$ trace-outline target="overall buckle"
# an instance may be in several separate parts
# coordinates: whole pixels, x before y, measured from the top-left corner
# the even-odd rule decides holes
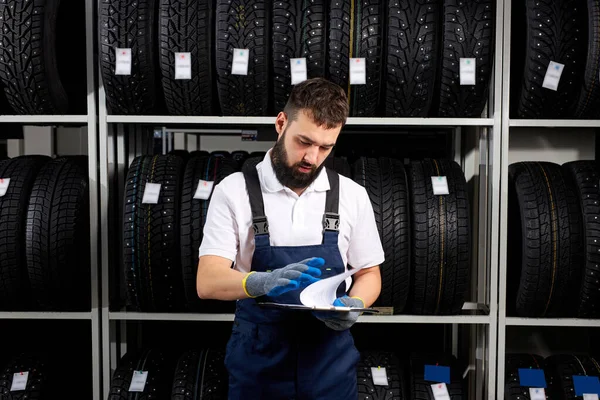
[[[325,212],[323,216],[323,232],[328,231],[339,231],[339,214],[335,213]]]
[[[259,217],[253,218],[253,222],[252,227],[253,227],[254,235],[260,235],[269,234],[268,223],[266,217],[267,216],[263,216]]]

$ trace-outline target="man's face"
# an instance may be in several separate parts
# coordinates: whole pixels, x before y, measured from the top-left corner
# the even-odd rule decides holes
[[[283,185],[293,189],[303,189],[309,186],[317,177],[324,165],[324,161],[330,153],[341,130],[341,126],[328,130],[324,126],[318,127],[307,114],[301,111],[295,121],[289,121],[284,113],[280,113],[277,118],[276,125],[279,136],[271,154],[271,158],[276,176]]]

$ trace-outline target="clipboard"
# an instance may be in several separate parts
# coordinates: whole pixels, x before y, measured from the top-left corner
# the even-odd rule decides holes
[[[352,312],[375,313],[379,313],[379,310],[371,308],[358,308],[339,306],[331,306],[325,307],[313,306],[309,306],[298,304],[284,304],[272,302],[257,302],[256,304],[262,307],[270,308],[274,308],[294,310],[315,311],[338,312]]]

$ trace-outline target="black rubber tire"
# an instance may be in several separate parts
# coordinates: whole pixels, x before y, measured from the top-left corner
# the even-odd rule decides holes
[[[325,159],[325,167],[331,169],[335,171],[339,174],[344,176],[352,180],[352,168],[348,162],[346,157],[335,157],[331,156]]]
[[[523,368],[527,369],[531,368],[538,369],[544,369],[545,365],[543,357],[533,354],[507,354],[505,362],[505,377],[504,400],[530,400],[529,387],[524,387],[520,386],[519,369]]]
[[[210,154],[208,151],[204,150],[196,150],[191,152],[190,153],[190,158],[192,157],[205,156],[209,156]]]
[[[43,165],[50,160],[50,157],[42,156],[22,156],[0,162],[0,179],[11,178],[5,196],[0,197],[0,310],[25,310],[29,308],[31,302],[25,251],[25,235],[27,212],[31,192],[36,176]]]
[[[361,353],[361,358],[357,366],[358,396],[358,400],[409,400],[408,389],[403,368],[398,358],[394,353],[377,351],[366,351]],[[371,370],[372,367],[380,367],[385,368],[388,381],[388,386],[374,385]]]
[[[260,157],[261,159],[265,157],[266,153],[265,151],[255,151],[250,153],[248,157],[249,158]]]
[[[398,0],[389,2],[387,22],[387,47],[385,57],[384,81],[386,86],[385,93],[386,117],[428,117],[434,97],[437,68],[439,37],[439,11],[441,0]]]
[[[560,165],[548,162],[521,162],[509,165],[508,229],[507,308],[522,317],[564,317],[574,315],[577,297],[573,295],[578,288],[583,260],[582,256],[581,217],[576,195],[576,188],[571,185]]]
[[[156,20],[158,12],[156,5],[156,0],[137,0],[133,1],[111,0],[99,2],[99,35],[101,46],[99,58],[103,83],[106,93],[107,107],[110,114],[129,115],[141,115],[159,112],[157,104],[157,99],[162,96],[156,57]],[[115,48],[131,48],[131,75],[115,75]]]
[[[229,151],[223,150],[214,150],[216,151],[211,151],[209,154],[214,157],[220,157],[229,158],[231,157],[231,153]]]
[[[327,14],[328,2],[324,0],[312,0],[311,2],[305,1],[273,1],[273,45],[274,111],[278,112],[283,110],[286,104],[292,88],[290,58],[306,58],[307,79],[326,76],[326,60]]]
[[[91,271],[89,190],[87,156],[66,156],[51,160],[40,169],[33,184],[28,206],[25,235],[25,246],[28,274],[34,307],[47,311],[79,311],[90,310],[91,288],[90,275]]]
[[[228,373],[224,365],[225,351],[212,349],[186,351],[178,361],[174,376],[171,394],[171,400],[194,400],[198,399],[209,400],[227,400],[228,396]]]
[[[599,84],[600,68],[600,4],[594,0],[587,0],[588,31],[588,38],[587,59],[582,82],[582,88],[574,117],[586,119],[591,119],[600,117],[600,88]]]
[[[550,356],[545,359],[545,373],[548,387],[546,393],[549,399],[559,399],[570,400],[581,399],[581,397],[576,397],[574,389],[573,380],[573,375],[592,376],[596,376],[600,375],[600,361],[589,355],[583,354],[559,354]]]
[[[488,100],[490,79],[493,69],[493,61],[495,42],[496,1],[492,0],[444,0],[443,4],[441,69],[438,68],[440,89],[438,93],[439,105],[437,111],[437,117],[480,117]],[[460,58],[476,58],[476,85],[460,85]]]
[[[125,354],[121,359],[111,379],[110,391],[108,395],[108,400],[126,400],[133,399],[138,400],[165,399],[169,398],[175,368],[171,355],[159,349],[149,349],[138,354],[130,353]],[[128,392],[134,371],[148,371],[146,383],[143,392]]]
[[[270,114],[272,93],[271,62],[272,58],[271,41],[271,32],[272,22],[271,18],[272,6],[268,1],[240,0],[217,0],[216,17],[216,53],[217,89],[222,114],[226,116],[264,116]],[[250,52],[248,68],[248,76],[231,74],[233,59],[233,49],[248,49]]]
[[[48,393],[47,367],[43,359],[38,355],[22,353],[14,357],[4,365],[0,375],[0,400],[40,400],[52,397],[52,393]],[[28,372],[26,389],[22,391],[10,391],[12,385],[14,373]]]
[[[223,301],[201,300],[198,296],[196,287],[199,250],[203,237],[203,229],[211,197],[207,200],[195,199],[193,198],[198,187],[199,180],[214,181],[213,188],[227,176],[239,170],[238,164],[230,158],[210,156],[206,157],[194,157],[190,159],[186,166],[184,174],[180,208],[181,212],[180,228],[181,260],[185,295],[188,309],[192,311],[235,312],[235,303],[230,301]]]
[[[426,159],[422,161],[412,161],[408,175],[411,209],[411,286],[410,307],[413,314],[459,314],[469,291],[471,260],[471,215],[466,181],[460,166],[452,160],[440,159]],[[437,196],[433,194],[431,176],[446,176],[449,191],[448,195]]]
[[[410,358],[410,400],[433,400],[434,398],[431,387],[435,382],[428,381],[424,379],[424,365],[437,365],[450,367],[450,377],[451,383],[446,385],[451,400],[467,400],[467,391],[462,378],[462,373],[464,370],[455,357],[449,354],[413,354]]]
[[[512,8],[512,36],[517,41],[512,48],[511,82],[512,104],[511,117],[516,118],[566,118],[573,117],[580,94],[582,77],[584,76],[587,25],[585,0],[527,0],[523,2],[516,2]],[[542,84],[550,61],[558,62],[565,65],[557,91],[543,88]],[[520,43],[523,37],[527,39]]]
[[[127,286],[128,305],[139,311],[151,311],[166,312],[181,311],[184,306],[183,286],[180,265],[180,236],[179,232],[181,187],[183,179],[183,162],[180,157],[171,155],[156,155],[154,156],[139,156],[134,159],[127,174],[124,199],[123,240],[124,273]],[[159,199],[157,204],[142,204],[143,196],[147,182],[161,184]]]
[[[380,111],[383,84],[382,80],[383,66],[384,35],[383,31],[386,5],[382,0],[341,0],[330,3],[329,16],[328,61],[328,79],[342,87],[348,95],[349,113],[351,117],[368,117],[377,116]],[[350,85],[349,64],[349,58],[365,58],[366,65],[366,85]]]
[[[57,58],[56,38],[57,22],[60,0],[16,0],[0,4],[0,44],[0,78],[5,86],[5,93],[16,114],[67,114],[69,109],[69,101],[67,93],[60,79]]]
[[[181,149],[174,149],[170,151],[169,150],[168,154],[180,157],[184,162],[188,160],[190,156],[190,154],[187,150]]]
[[[215,115],[214,105],[213,54],[214,17],[213,0],[207,1],[185,0],[159,0],[160,15],[159,16],[160,26],[159,30],[160,62],[162,77],[162,86],[167,110],[170,115]],[[191,79],[175,79],[175,52],[191,52]]]
[[[583,261],[580,288],[574,293],[578,293],[578,300],[576,316],[580,318],[600,318],[600,286],[598,279],[600,260],[600,221],[598,217],[600,213],[600,193],[598,186],[600,176],[597,163],[593,161],[574,161],[565,163],[562,167],[565,173],[566,178],[570,180],[570,186],[576,188],[576,194],[582,214],[582,241],[585,260]]]
[[[375,307],[393,307],[393,314],[399,314],[403,312],[408,299],[411,269],[410,262],[410,242],[408,190],[405,168],[399,160],[381,157],[377,159],[361,157],[353,165],[353,180],[365,188],[371,201],[379,234],[381,239],[386,260],[380,266],[382,281],[382,287],[380,295],[373,305]]]
[[[249,157],[249,153],[247,151],[243,150],[235,150],[237,151],[232,151],[230,155],[232,159],[236,162],[238,166],[238,170],[240,170],[245,160]]]

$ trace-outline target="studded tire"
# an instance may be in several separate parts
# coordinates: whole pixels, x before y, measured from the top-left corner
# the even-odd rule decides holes
[[[587,26],[584,0],[528,0],[513,3],[512,12],[512,36],[516,38],[525,37],[524,41],[517,40],[511,48],[511,88],[513,108],[511,112],[513,118],[530,118],[534,119],[545,118],[567,118],[573,116],[580,96],[581,80],[584,75]],[[556,91],[544,88],[542,84],[550,61],[554,61],[565,65]]]
[[[507,354],[505,364],[505,400],[530,400],[529,393],[529,388],[520,386],[520,382],[518,370],[522,368],[529,369],[529,368],[540,369],[544,369],[544,358],[538,355],[532,354]]]
[[[440,88],[439,93],[439,105],[436,116],[443,117],[480,117],[488,99],[490,78],[492,73],[494,48],[496,5],[495,0],[443,0],[442,48],[441,67],[438,71]],[[474,58],[476,64],[475,85],[460,85],[460,58]]]
[[[159,20],[160,65],[162,74],[162,84],[167,109],[170,115],[214,115],[213,80],[213,56],[214,14],[212,1],[180,0],[159,0],[160,15]],[[191,57],[191,79],[176,79],[175,72],[175,53],[189,52]]]
[[[394,314],[400,314],[404,310],[408,297],[410,285],[410,259],[409,198],[406,174],[404,167],[399,160],[382,157],[378,159],[361,157],[353,165],[353,179],[367,190],[374,211],[375,219],[382,243],[385,256],[385,261],[381,264],[382,286],[381,294],[374,304],[373,307],[393,307]]]
[[[227,157],[203,156],[205,157],[192,157],[186,165],[184,174],[180,208],[181,212],[180,221],[181,260],[185,294],[188,309],[192,311],[233,312],[235,308],[234,302],[213,300],[201,300],[198,296],[196,286],[199,249],[203,236],[203,229],[206,219],[212,191],[208,199],[193,199],[201,180],[213,182],[213,188],[227,176],[239,170],[237,162]]]
[[[411,210],[411,295],[409,301],[410,307],[413,313],[424,315],[455,314],[460,312],[467,296],[469,286],[471,251],[471,231],[470,208],[465,177],[460,166],[452,160],[438,159],[425,159],[412,162],[408,175]],[[446,176],[449,194],[445,195],[433,195],[432,177]]]
[[[576,118],[596,118],[600,117],[600,41],[600,4],[594,0],[587,0],[588,29],[588,38],[587,59],[583,77],[582,88],[575,113]]]
[[[110,114],[149,114],[159,112],[156,100],[162,96],[156,57],[156,20],[158,13],[157,0],[106,0],[99,3],[100,68],[103,83],[106,91],[107,105]],[[131,48],[131,75],[115,75],[116,48]]]
[[[570,186],[576,188],[576,196],[580,206],[583,227],[582,232],[583,236],[582,240],[584,245],[583,252],[583,259],[580,288],[573,293],[578,293],[577,318],[598,318],[600,314],[600,286],[599,281],[600,269],[597,265],[600,265],[600,192],[598,188],[599,177],[598,164],[594,161],[574,161],[565,163],[562,167],[565,173],[565,177],[570,180]]]
[[[440,0],[397,0],[389,3],[387,22],[387,47],[385,55],[385,68],[384,72],[385,92],[385,103],[386,117],[428,117],[435,92],[435,82],[437,73],[439,17]]]
[[[366,351],[361,353],[361,358],[357,366],[358,400],[409,400],[407,382],[406,383],[403,367],[398,358],[394,353],[375,351]],[[371,369],[379,367],[385,368],[388,381],[388,386],[374,385]]]
[[[410,358],[410,399],[415,400],[433,400],[434,398],[431,386],[432,382],[425,380],[424,373],[424,365],[437,365],[450,367],[450,377],[451,383],[447,385],[448,392],[451,400],[467,400],[467,392],[462,377],[462,372],[464,369],[453,355],[439,354],[413,354]]]
[[[27,216],[27,210],[33,185],[40,168],[51,159],[45,156],[22,156],[0,162],[0,179],[10,179],[6,193],[0,199],[0,309],[7,310],[23,310],[29,308],[31,301],[26,259],[25,254],[25,235]]]
[[[325,77],[326,68],[327,9],[329,3],[325,0],[307,1],[283,1],[273,1],[273,53],[274,103],[275,111],[278,112],[284,108],[292,88],[290,58],[306,58],[307,78]]]
[[[271,15],[272,7],[269,2],[248,0],[217,0],[216,17],[216,63],[218,95],[222,114],[226,116],[262,116],[269,115],[272,92],[271,65],[272,56],[271,43],[271,28],[272,24]],[[247,49],[249,53],[248,75],[232,75],[233,53],[234,49]]]
[[[338,157],[330,156],[325,160],[325,164],[326,168],[332,169],[339,174],[344,176],[352,180],[352,168],[351,166],[345,157]]]
[[[48,393],[48,372],[46,364],[42,358],[33,354],[21,353],[14,357],[5,364],[0,372],[0,399],[7,400],[40,400],[52,397],[52,393]],[[26,389],[21,391],[10,391],[13,381],[14,373],[28,372]]]
[[[385,2],[381,0],[341,0],[330,3],[329,16],[328,60],[328,78],[346,90],[350,111],[350,116],[357,117],[370,117],[375,116],[379,113],[381,101],[383,59],[384,19]],[[351,85],[349,73],[349,58],[364,58],[366,65],[366,84],[358,85]]]
[[[572,400],[579,399],[582,397],[576,397],[573,382],[573,376],[596,376],[600,375],[600,360],[590,355],[584,354],[558,354],[550,356],[545,359],[545,367],[544,369],[548,387],[546,393],[549,399],[557,399]]]
[[[180,259],[179,211],[183,170],[183,162],[180,157],[172,155],[156,155],[154,156],[139,156],[134,159],[127,174],[124,202],[123,242],[124,271],[127,293],[128,305],[138,311],[181,311],[184,306],[184,298]],[[143,204],[142,202],[147,183],[161,183],[158,204]]]
[[[547,162],[521,162],[509,165],[508,234],[507,309],[522,317],[565,317],[575,313],[577,296],[572,296],[579,284],[582,264],[582,229],[580,212],[576,196],[577,190],[566,177],[560,165]]]
[[[87,156],[67,156],[54,159],[46,163],[39,171],[33,184],[27,210],[25,234],[25,254],[33,304],[35,308],[47,311],[81,311],[90,309],[91,270],[89,217],[89,190]]]
[[[186,352],[181,356],[177,364],[173,381],[171,396],[171,400],[193,400],[197,399],[214,400],[226,400],[228,392],[228,373],[224,364],[225,352],[221,350],[207,349],[201,350],[194,350]]]

